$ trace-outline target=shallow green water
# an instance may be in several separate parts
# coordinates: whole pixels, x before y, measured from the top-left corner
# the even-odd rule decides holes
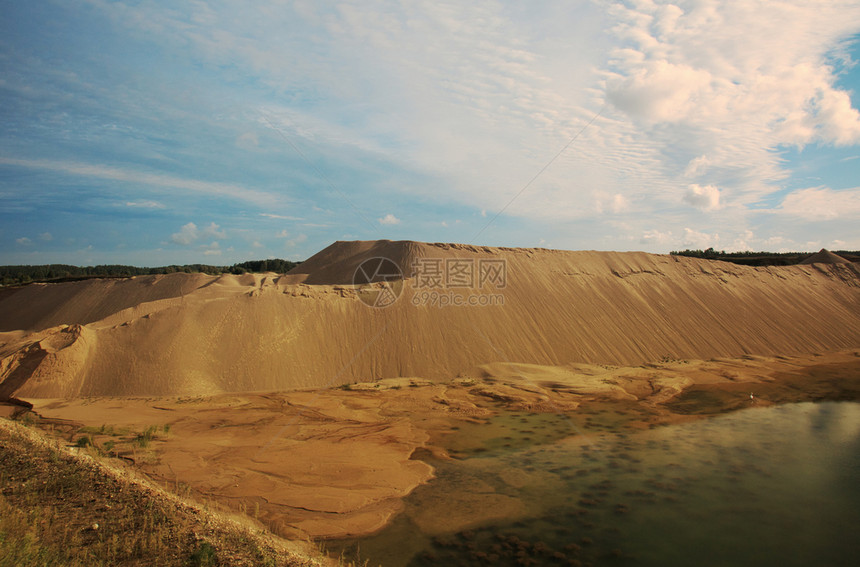
[[[407,497],[405,511],[383,532],[356,542],[338,542],[330,547],[386,567],[409,565],[661,565],[854,565],[860,546],[860,404],[851,401],[755,408],[691,423],[631,433],[617,433],[617,426],[628,418],[619,408],[577,416],[575,422],[561,415],[503,414],[486,425],[465,425],[449,439],[449,447],[461,461],[432,461],[438,477]],[[514,518],[479,522],[501,504],[515,508]],[[459,529],[443,529],[457,521]],[[472,518],[478,524],[461,526]]]

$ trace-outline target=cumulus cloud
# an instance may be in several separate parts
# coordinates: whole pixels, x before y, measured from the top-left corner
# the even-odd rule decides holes
[[[207,256],[217,256],[222,254],[219,243],[216,241],[214,241],[209,244],[200,248],[203,250],[203,254]]]
[[[700,113],[699,101],[710,97],[713,77],[707,70],[697,69],[685,64],[676,64],[663,60],[645,62],[625,78],[611,83],[607,91],[607,98],[618,108],[637,118],[650,122],[680,122]]]
[[[227,236],[225,231],[221,230],[220,226],[213,222],[203,229],[199,229],[195,223],[190,222],[181,227],[180,231],[171,235],[171,241],[177,244],[184,245],[189,245],[201,239],[206,239],[210,238],[223,239]]]
[[[752,242],[755,237],[754,233],[750,230],[746,230],[736,238],[730,246],[725,249],[730,252],[741,251],[752,251],[753,247],[748,243]]]
[[[860,8],[855,2],[839,1],[812,4],[798,0],[772,4],[729,3],[716,0],[702,0],[673,6],[665,2],[642,2],[613,9],[621,23],[614,29],[629,51],[639,54],[614,60],[616,74],[607,81],[607,97],[614,105],[635,118],[650,122],[683,122],[703,126],[720,123],[724,134],[756,136],[774,143],[809,143],[815,141],[844,144],[860,142],[860,115],[852,106],[847,93],[834,87],[833,69],[826,59],[839,42],[857,31]]]
[[[655,200],[668,197],[667,183],[697,181],[684,195],[685,202],[703,210],[717,210],[727,201],[740,207],[754,205],[785,186],[779,183],[791,174],[778,150],[791,146],[801,149],[810,144],[847,145],[860,143],[860,113],[852,106],[849,94],[838,86],[833,57],[860,28],[860,4],[845,0],[823,3],[788,0],[776,4],[701,0],[686,2],[649,1],[613,4],[610,13],[617,23],[612,32],[620,43],[611,53],[605,73],[606,97],[612,108],[631,119],[630,138],[656,151],[652,155],[640,150],[634,158],[641,173],[652,171]]]
[[[199,238],[199,232],[197,226],[193,222],[189,222],[180,229],[180,231],[171,235],[171,241],[177,244],[184,245],[189,245]]]
[[[741,205],[759,201],[786,172],[774,148],[818,142],[848,144],[860,141],[860,120],[846,92],[838,89],[830,54],[860,28],[860,7],[855,0],[834,0],[826,3],[791,0],[775,3],[726,2],[721,0],[589,2],[574,11],[542,3],[527,11],[501,3],[372,3],[368,5],[346,0],[334,11],[311,2],[257,11],[204,10],[198,5],[170,14],[147,5],[97,4],[117,21],[173,44],[183,37],[181,48],[216,66],[253,70],[255,78],[286,92],[313,88],[314,111],[265,103],[265,114],[288,135],[317,145],[324,143],[385,155],[408,168],[440,174],[447,182],[413,189],[468,203],[481,211],[501,208],[508,180],[527,180],[584,127],[606,101],[606,110],[582,136],[505,214],[566,220],[590,214],[593,191],[618,194],[629,203],[642,186],[650,188],[654,207],[677,201],[677,188],[692,181],[720,188],[724,199]],[[257,146],[263,136],[245,126],[230,133],[238,145]],[[309,50],[296,57],[295,47],[324,37],[326,51]],[[343,106],[361,100],[363,114],[342,121]],[[621,210],[617,203],[603,203],[604,210]],[[560,190],[554,181],[576,179]],[[712,209],[715,202],[692,195]],[[673,228],[680,233],[685,220],[678,220]]]
[[[32,244],[32,240],[30,238],[26,237],[20,237],[15,240],[16,243],[23,246],[31,245]]]
[[[392,214],[390,213],[379,219],[378,218],[378,222],[383,225],[396,225],[401,223],[402,221]]]
[[[226,231],[222,230],[220,226],[213,222],[211,222],[201,233],[202,237],[209,238],[209,237],[223,239],[227,237]]]
[[[40,240],[47,242],[53,240],[53,235],[49,232],[44,232],[39,235]]]
[[[653,245],[666,245],[673,241],[673,236],[671,231],[662,232],[656,229],[646,230],[641,236],[640,241],[640,244]]]
[[[271,3],[258,10],[212,8],[193,1],[168,11],[154,2],[96,2],[89,3],[126,32],[156,43],[177,62],[177,69],[190,62],[222,79],[217,70],[227,68],[238,89],[243,81],[267,87],[249,98],[259,107],[235,113],[224,105],[205,130],[228,149],[248,148],[255,161],[235,176],[263,189],[256,193],[234,184],[182,178],[180,171],[210,171],[211,157],[183,164],[183,170],[153,172],[150,167],[180,163],[179,157],[126,168],[81,163],[1,158],[0,163],[111,181],[123,188],[139,184],[243,199],[259,206],[257,221],[300,220],[280,213],[319,208],[278,209],[281,194],[311,195],[324,209],[338,208],[308,187],[321,182],[319,171],[332,172],[331,185],[353,183],[357,202],[398,202],[379,199],[382,188],[401,187],[414,201],[453,204],[432,223],[440,230],[441,219],[504,210],[504,215],[522,217],[560,233],[598,210],[615,213],[637,210],[628,228],[582,229],[575,240],[552,239],[567,246],[602,245],[645,243],[674,246],[720,232],[728,246],[747,224],[766,236],[771,230],[739,218],[722,225],[737,210],[771,201],[789,173],[781,148],[860,143],[860,117],[839,82],[832,54],[860,30],[860,5],[855,0],[755,2],[712,0],[642,0],[579,3],[576,11],[557,3],[417,3],[341,0],[336,10],[322,2]],[[185,246],[214,240],[193,223],[180,228],[170,239]],[[803,192],[785,198],[777,212],[789,214],[821,196]],[[141,209],[148,203],[131,194],[110,201]],[[367,214],[382,230],[401,221],[391,213],[379,218]],[[206,106],[189,111],[200,122],[215,115]],[[294,155],[297,148],[322,170],[311,171]],[[501,221],[481,237],[498,241]],[[275,124],[287,137],[275,148]],[[269,238],[286,223],[269,223]],[[811,238],[792,231],[793,243]],[[178,132],[195,123],[179,119]],[[173,99],[164,108],[187,108]],[[328,210],[319,215],[340,225]],[[172,118],[166,111],[156,118],[165,123]],[[704,218],[697,210],[721,212]],[[188,86],[174,76],[180,92]],[[832,218],[823,209],[812,216]],[[337,231],[356,232],[353,225]],[[746,217],[766,214],[751,210]]]
[[[851,106],[851,100],[847,92],[831,89],[823,91],[818,99],[813,101],[811,112],[814,116],[819,130],[817,137],[826,142],[828,141],[841,146],[860,143],[860,113]]]
[[[682,246],[697,249],[706,249],[712,247],[716,248],[718,246],[720,239],[719,234],[710,234],[685,227],[682,242]]]
[[[772,236],[762,241],[762,243],[766,249],[770,249],[779,247],[784,245],[789,242],[785,237],[779,236]]]
[[[697,184],[691,184],[685,193],[683,198],[685,202],[697,208],[707,211],[712,211],[720,208],[720,190],[716,187],[711,185],[705,186],[701,186]]]

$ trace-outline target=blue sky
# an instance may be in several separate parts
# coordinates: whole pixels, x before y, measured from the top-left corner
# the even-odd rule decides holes
[[[668,251],[685,248],[796,250],[860,249],[860,20],[860,2],[723,2],[715,0],[602,2],[403,2],[374,0],[259,2],[250,7],[233,2],[68,0],[23,2],[0,0],[0,263],[126,263],[145,266],[199,262],[222,264],[269,257],[303,259],[336,240],[385,238],[576,249]]]

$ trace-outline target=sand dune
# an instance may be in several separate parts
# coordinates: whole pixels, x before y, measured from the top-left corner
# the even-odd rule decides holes
[[[843,257],[822,248],[820,251],[811,255],[799,263],[805,265],[818,263],[833,264],[843,264],[850,263],[850,261]]]
[[[142,303],[182,296],[190,293],[211,281],[211,277],[201,274],[177,274],[145,276],[122,279],[94,279],[77,282],[50,284],[37,283],[19,288],[5,289],[0,297],[0,331],[27,330],[39,330],[63,324],[85,324],[98,321],[121,310],[134,307]]]
[[[450,379],[487,363],[502,362],[558,366],[579,363],[634,365],[657,360],[807,353],[860,347],[860,270],[853,264],[820,264],[780,267],[749,267],[690,258],[633,253],[488,248],[462,245],[379,241],[334,243],[286,275],[212,276],[182,274],[29,286],[0,296],[0,395],[38,398],[107,395],[175,395],[312,388],[402,376],[419,376],[433,380]],[[409,278],[398,301],[386,309],[371,308],[357,300],[351,277],[361,261],[375,257],[391,258],[410,276],[416,262],[436,259],[493,260],[506,261],[506,286],[498,290],[491,281],[479,289],[448,290],[459,296],[495,294],[503,299],[488,307],[415,305],[428,295]]]

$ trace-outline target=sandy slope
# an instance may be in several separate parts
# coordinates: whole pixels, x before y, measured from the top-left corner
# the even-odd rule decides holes
[[[825,249],[821,249],[820,251],[812,255],[800,262],[800,264],[805,265],[820,263],[827,264],[845,264],[850,263],[850,261],[840,256]]]
[[[860,269],[851,263],[757,268],[689,258],[630,253],[509,249],[409,242],[336,242],[285,276],[211,276],[182,274],[27,287],[0,297],[0,374],[0,395],[35,398],[107,395],[170,395],[311,388],[400,376],[449,379],[482,364],[505,362],[545,365],[564,365],[578,362],[634,365],[661,359],[704,359],[721,356],[792,354],[860,347]],[[412,304],[424,294],[409,279],[399,300],[387,309],[373,309],[360,302],[350,284],[354,270],[363,259],[383,256],[396,261],[408,275],[420,258],[501,259],[507,262],[507,286],[501,290],[488,285],[479,293],[502,294],[504,305],[445,307]]]

